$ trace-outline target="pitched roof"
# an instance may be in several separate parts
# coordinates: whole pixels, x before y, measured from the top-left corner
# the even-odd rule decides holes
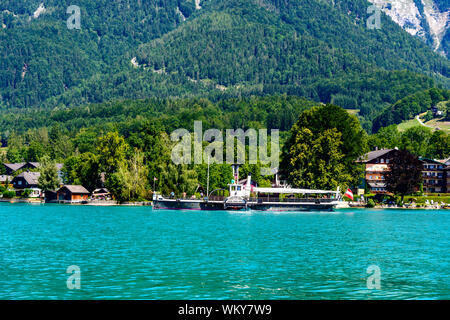
[[[38,180],[40,176],[40,173],[38,172],[30,172],[26,171],[28,172],[23,172],[16,176],[13,180],[17,179],[18,178],[23,177],[28,184],[31,185],[38,185]]]
[[[32,167],[37,168],[41,165],[40,164],[39,162],[29,162],[26,164],[30,164]]]
[[[445,160],[440,160],[432,159],[424,157],[419,157],[419,160],[423,162],[429,163],[442,164],[440,165],[445,164]]]
[[[90,194],[90,192],[82,186],[78,185],[64,185],[63,187],[58,190],[60,190],[64,188],[68,189],[71,193],[82,194]]]
[[[98,188],[94,190],[93,193],[94,194],[110,194],[109,190],[105,188]]]
[[[24,163],[4,163],[3,165],[13,171],[16,171],[23,167],[26,164]]]
[[[3,163],[4,166],[8,168],[12,171],[14,172],[19,170],[23,168],[24,166],[28,165],[29,167],[36,168],[40,167],[40,163],[38,162],[26,162],[28,163],[23,162],[21,163]],[[61,163],[56,163],[55,165],[58,171],[61,171],[63,164]]]
[[[32,167],[37,168],[41,166],[40,162],[28,162],[27,164],[31,165]],[[61,163],[55,163],[55,165],[57,169],[57,170],[61,170],[63,166],[63,164]]]
[[[377,150],[369,152],[364,155],[357,160],[360,162],[368,162],[379,157],[384,155],[396,149],[380,149],[382,150]]]

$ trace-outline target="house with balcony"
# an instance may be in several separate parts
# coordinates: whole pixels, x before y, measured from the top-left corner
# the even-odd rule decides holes
[[[399,149],[396,148],[392,149],[377,149],[366,154],[360,158],[357,162],[365,164],[365,179],[366,185],[370,192],[375,194],[382,193],[387,193],[386,186],[384,175],[390,168],[390,163],[395,156]]]
[[[368,188],[372,194],[387,193],[385,180],[384,176],[386,172],[390,170],[390,164],[395,157],[399,149],[393,148],[395,149],[384,149],[371,151],[359,159],[358,162],[365,164],[365,180],[367,188]],[[423,157],[419,157],[419,159],[423,165],[422,177],[423,181],[423,192],[428,193],[443,193],[450,192],[450,159],[442,160],[431,159]]]
[[[445,193],[447,189],[447,174],[446,165],[442,161],[431,159],[421,157],[420,160],[423,164],[422,179],[423,177],[423,192],[428,193]]]
[[[446,193],[450,193],[450,166],[449,164],[446,168]]]
[[[42,190],[38,187],[39,183],[38,181],[40,176],[40,172],[23,172],[13,178],[12,183],[17,195],[19,196],[27,189],[31,190],[29,197],[32,198],[37,198],[42,197]]]

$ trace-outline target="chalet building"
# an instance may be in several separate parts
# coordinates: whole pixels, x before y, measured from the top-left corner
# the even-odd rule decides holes
[[[445,169],[445,173],[446,187],[445,193],[450,193],[450,158],[443,160],[437,160],[440,162],[444,165]]]
[[[39,176],[40,178],[40,173],[38,172],[22,172],[14,178],[13,177],[12,183],[15,189],[24,189],[37,188],[39,183],[38,182]]]
[[[78,202],[87,201],[90,193],[83,186],[73,185],[66,185],[62,187],[57,191],[57,201]]]
[[[446,167],[446,180],[447,182],[446,193],[450,193],[450,165]]]
[[[104,188],[97,188],[99,189],[95,189],[92,194],[92,199],[95,200],[113,200],[113,196],[108,189]]]
[[[433,106],[431,109],[432,113],[434,117],[438,117],[443,116],[443,111],[439,110],[437,106]]]
[[[447,189],[447,183],[446,166],[441,161],[437,160],[430,159],[424,158],[419,158],[423,164],[423,169],[422,173],[423,181],[423,191],[426,193],[445,193]]]
[[[22,192],[26,189],[30,189],[31,193],[29,197],[41,197],[42,195],[42,191],[38,187],[39,182],[38,181],[40,174],[39,172],[22,172],[14,178],[12,180],[12,184],[18,195],[22,194]]]
[[[391,160],[395,156],[399,149],[382,149],[369,152],[357,161],[365,164],[365,179],[367,186],[371,193],[387,193],[386,186],[384,175],[389,169],[389,165]]]
[[[390,164],[398,151],[398,149],[388,149],[376,150],[368,153],[359,159],[358,162],[365,164],[365,181],[367,186],[371,193],[387,193],[384,176],[385,172],[390,170]],[[450,171],[447,169],[450,168],[450,159],[446,160],[438,160],[423,158],[418,158],[423,164],[422,178],[423,176],[423,191],[426,193],[443,193],[450,192]]]

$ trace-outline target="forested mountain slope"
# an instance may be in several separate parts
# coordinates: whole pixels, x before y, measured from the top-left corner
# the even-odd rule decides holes
[[[191,2],[172,0],[159,1],[151,0],[125,1],[95,0],[81,0],[75,2],[81,10],[81,29],[68,30],[66,22],[70,16],[66,11],[73,1],[63,0],[1,0],[0,5],[0,47],[0,106],[9,107],[23,107],[38,106],[47,99],[79,87],[91,79],[99,80],[102,75],[111,75],[129,69],[131,58],[128,54],[135,46],[160,36],[175,28],[182,20],[176,9],[183,8],[186,17],[195,9]],[[39,15],[35,14],[42,3],[44,8]],[[89,99],[95,101],[95,93]]]
[[[372,121],[382,109],[409,94],[436,86],[449,87],[450,62],[432,51],[429,47],[403,30],[387,16],[382,15],[382,28],[371,30],[366,27],[368,1],[364,0],[224,0],[201,1],[197,10],[193,1],[169,0],[81,0],[76,3],[81,9],[81,30],[69,30],[65,22],[69,16],[65,11],[72,3],[67,0],[5,0],[0,3],[0,108],[9,109],[8,114],[18,108],[64,108],[124,98],[131,99],[151,97],[182,97],[205,96],[213,100],[240,96],[284,93],[302,96],[325,103],[332,102],[348,108],[360,109],[365,129],[370,130]]]

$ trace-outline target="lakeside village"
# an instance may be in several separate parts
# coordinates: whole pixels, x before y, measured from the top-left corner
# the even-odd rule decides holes
[[[355,207],[406,208],[450,209],[450,159],[429,159],[420,156],[417,162],[409,165],[414,166],[420,165],[421,171],[421,183],[413,188],[414,192],[407,195],[399,203],[399,197],[389,192],[385,175],[390,171],[401,151],[395,149],[376,149],[359,158],[356,162],[363,164],[365,168],[364,178],[359,186],[346,191],[338,208]],[[5,174],[0,175],[0,202],[21,203],[49,203],[99,205],[119,205],[114,196],[105,186],[105,173],[101,174],[100,184],[91,192],[81,185],[67,185],[63,184],[62,172],[63,164],[57,163],[56,168],[60,185],[58,189],[43,192],[40,186],[40,174],[39,170],[42,165],[38,162],[25,162],[21,163],[2,163]],[[271,188],[291,188],[284,182],[280,182],[276,173]],[[152,201],[141,201],[142,202],[119,203],[125,205],[153,205]],[[197,195],[191,195],[188,199],[204,198],[203,191]],[[179,198],[186,199],[188,195],[184,194],[178,197],[173,193],[167,198]],[[247,179],[231,182],[237,185],[245,185]],[[282,197],[293,198],[294,194],[283,194]],[[238,172],[234,179],[240,178]]]

